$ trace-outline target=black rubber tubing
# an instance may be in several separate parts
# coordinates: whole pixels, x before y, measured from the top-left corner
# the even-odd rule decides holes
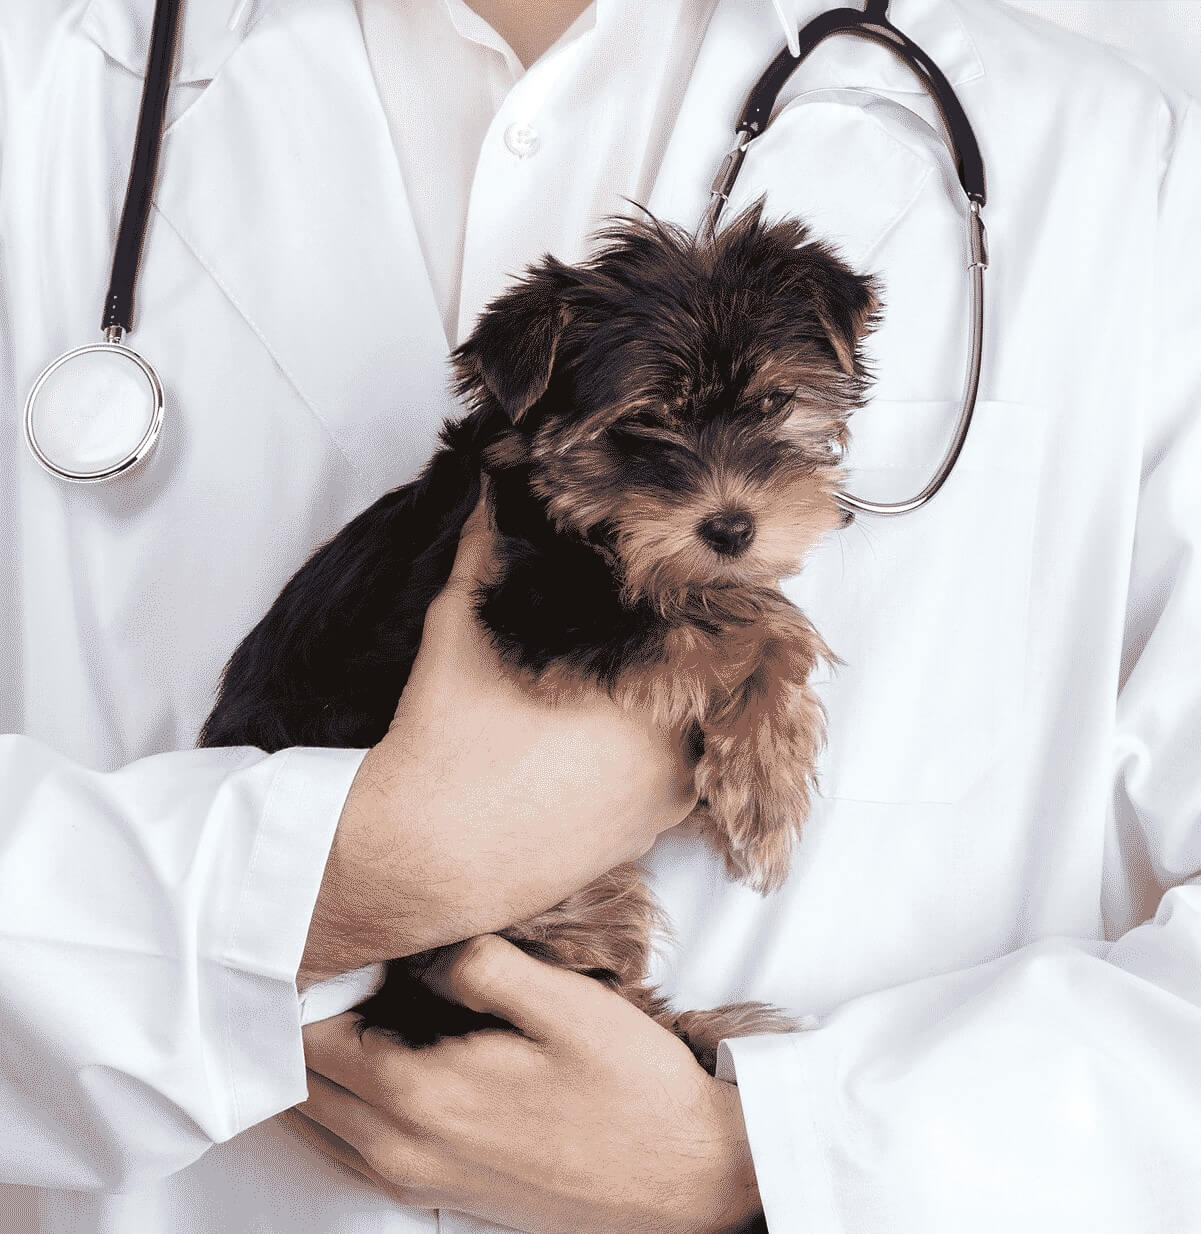
[[[135,286],[148,220],[162,141],[166,104],[171,82],[180,16],[180,0],[156,0],[146,74],[127,189],[115,247],[111,276],[103,312],[102,331],[115,326],[126,332],[130,330],[133,316]]]

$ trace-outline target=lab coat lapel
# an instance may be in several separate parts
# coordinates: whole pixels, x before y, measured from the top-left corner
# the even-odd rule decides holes
[[[378,491],[415,472],[432,451],[438,426],[456,408],[447,388],[446,339],[428,279],[397,159],[369,65],[353,0],[287,0],[258,22],[194,105],[167,131],[155,205],[265,346],[352,466]]]

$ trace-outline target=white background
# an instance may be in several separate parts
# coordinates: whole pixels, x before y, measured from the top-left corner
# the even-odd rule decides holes
[[[1006,0],[1013,7],[1036,14],[1090,37],[1124,49],[1134,59],[1144,61],[1157,76],[1174,82],[1201,98],[1201,0]]]

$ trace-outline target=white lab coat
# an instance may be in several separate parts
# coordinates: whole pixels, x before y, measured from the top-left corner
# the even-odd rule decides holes
[[[664,837],[647,864],[679,934],[657,972],[682,1007],[762,997],[814,1018],[808,1032],[731,1043],[722,1065],[738,1083],[772,1234],[1201,1231],[1201,484],[1201,269],[1195,244],[1201,188],[1201,109],[1107,51],[984,0],[894,0],[893,16],[943,67],[976,125],[989,171],[988,349],[976,422],[956,474],[929,509],[892,522],[866,520],[830,539],[789,587],[846,664],[820,685],[831,719],[822,785],[789,884],[768,900],[729,883],[709,851],[686,837]],[[277,0],[226,29],[229,5],[192,5],[139,286],[137,345],[162,369],[172,415],[151,465],[109,487],[66,487],[40,472],[23,450],[19,400],[50,356],[95,337],[138,102],[150,0],[8,0],[0,20],[0,732],[0,811],[0,1180],[0,1228],[83,1234],[476,1230],[466,1219],[407,1211],[333,1169],[264,1118],[304,1095],[293,977],[328,842],[359,752],[189,752],[225,656],[312,547],[425,459],[446,413],[445,344],[405,205],[350,0]],[[883,51],[858,44],[833,46],[789,88],[790,104],[748,159],[733,207],[764,190],[774,210],[803,213],[885,283],[889,316],[874,343],[879,397],[853,421],[858,488],[885,497],[920,485],[954,417],[964,364],[966,239],[937,141],[900,106],[934,114]],[[648,205],[661,216],[695,224],[745,90],[780,43],[767,7],[721,0]]]

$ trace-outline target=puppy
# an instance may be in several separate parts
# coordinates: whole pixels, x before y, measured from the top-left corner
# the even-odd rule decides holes
[[[547,255],[483,311],[470,337],[452,352],[455,392],[471,411],[441,429],[441,447],[416,481],[383,496],[308,560],[231,658],[201,744],[371,746],[384,736],[418,648],[426,608],[449,576],[461,529],[486,487],[494,572],[476,596],[478,617],[509,670],[534,690],[556,695],[597,684],[627,707],[647,709],[682,736],[694,760],[699,804],[691,819],[722,856],[731,875],[764,893],[780,886],[808,809],[825,717],[808,679],[819,660],[833,658],[819,634],[778,588],[818,540],[848,520],[835,500],[850,413],[864,401],[869,383],[858,345],[877,319],[877,290],[796,220],[766,221],[760,200],[704,241],[660,221],[609,221],[588,261],[572,268]],[[658,911],[635,864],[617,868],[546,913],[502,932],[529,953],[602,980],[680,1035],[710,1072],[721,1037],[792,1028],[783,1013],[758,1003],[676,1014],[646,979]],[[392,963],[383,989],[359,1010],[417,1045],[491,1021],[436,998],[419,980],[432,952]]]

